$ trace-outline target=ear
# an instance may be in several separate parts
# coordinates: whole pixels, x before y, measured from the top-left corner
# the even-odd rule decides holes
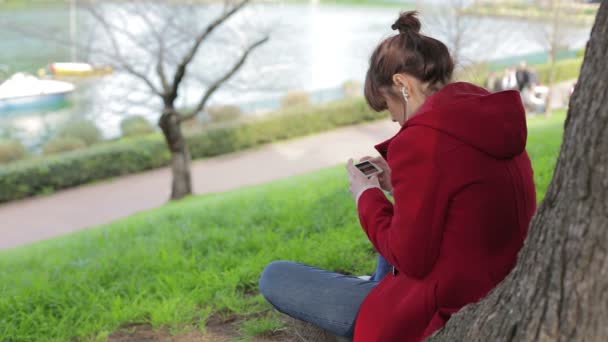
[[[407,91],[411,94],[414,90],[412,77],[406,74],[402,73],[397,73],[399,74],[394,74],[392,78],[394,87],[395,85],[400,91],[402,87],[406,87]]]
[[[404,86],[407,86],[406,76],[404,74],[398,73],[396,74],[394,74],[392,78],[394,86],[400,89],[401,88]]]

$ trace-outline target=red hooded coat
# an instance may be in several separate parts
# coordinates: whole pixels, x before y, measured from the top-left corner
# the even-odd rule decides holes
[[[536,209],[536,198],[531,162],[525,150],[527,133],[525,112],[518,91],[505,91],[492,94],[484,89],[468,83],[459,82],[449,84],[428,98],[417,115],[406,122],[394,137],[375,146],[391,167],[394,205],[379,188],[368,189],[359,197],[358,208],[361,225],[378,252],[396,268],[396,274],[388,274],[365,300],[360,310],[355,329],[355,342],[393,341],[398,342],[421,341],[443,326],[453,313],[487,295],[511,270],[526,237],[529,224]]]

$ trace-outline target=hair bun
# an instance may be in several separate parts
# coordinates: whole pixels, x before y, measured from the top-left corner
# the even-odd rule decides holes
[[[407,12],[402,12],[399,17],[391,27],[393,30],[397,30],[403,34],[410,32],[420,33],[421,23],[417,17],[418,13],[417,11],[409,11]]]

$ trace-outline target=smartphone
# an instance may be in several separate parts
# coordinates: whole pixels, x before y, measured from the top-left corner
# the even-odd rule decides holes
[[[383,172],[382,169],[372,162],[368,160],[355,164],[355,168],[356,166],[362,173],[368,177],[379,174]]]

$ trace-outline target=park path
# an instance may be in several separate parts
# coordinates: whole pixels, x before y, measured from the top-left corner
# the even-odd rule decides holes
[[[159,207],[168,202],[170,191],[171,173],[168,167],[56,192],[50,195],[29,198],[0,205],[0,249],[10,248],[66,234],[113,221],[143,211]],[[318,134],[263,146],[257,148],[192,162],[193,190],[195,194],[217,193],[306,173],[344,163],[351,157],[356,158],[371,154],[376,155],[373,145],[393,136],[398,131],[399,125],[388,120],[342,128]]]
[[[0,205],[0,249],[11,248],[100,225],[143,211],[159,207],[168,202],[171,177],[170,168],[162,168],[57,192],[51,195],[35,197]],[[395,134],[399,128],[398,124],[390,121],[387,116],[387,120],[342,128],[318,134],[263,146],[257,148],[192,162],[193,189],[195,194],[217,193],[307,173],[339,164],[345,164],[348,159],[377,154],[373,146]],[[564,95],[573,81],[557,84],[551,107],[564,107]]]

